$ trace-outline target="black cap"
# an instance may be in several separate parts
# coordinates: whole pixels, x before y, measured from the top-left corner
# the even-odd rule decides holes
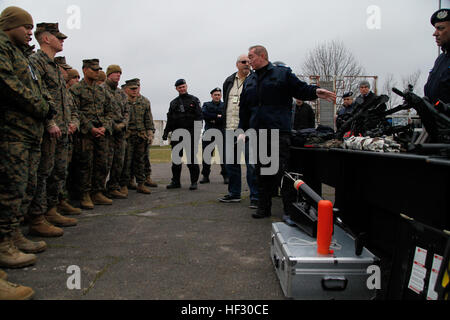
[[[182,79],[180,79],[176,81],[175,86],[176,87],[186,84],[186,80]]]
[[[287,67],[287,64],[281,61],[276,61],[272,63],[274,65],[278,67]]]
[[[344,94],[343,97],[344,98],[353,97],[354,93],[353,95],[353,92],[348,92]]]
[[[431,23],[433,26],[437,23],[439,22],[450,21],[450,9],[441,9],[437,11],[436,11],[431,18]]]
[[[211,95],[215,93],[216,92],[222,92],[221,88],[217,87],[210,92]]]

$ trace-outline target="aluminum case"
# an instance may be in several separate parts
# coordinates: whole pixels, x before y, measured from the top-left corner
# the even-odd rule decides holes
[[[333,243],[332,248],[335,253],[325,256],[317,254],[317,240],[309,236],[296,227],[291,227],[283,223],[273,223],[272,228],[271,251],[271,258],[284,293],[287,298],[302,300],[372,300],[376,298],[377,289],[369,289],[368,281],[373,275],[371,266],[379,266],[379,259],[364,247],[361,256],[355,255],[355,240],[347,233],[338,226],[334,227]]]

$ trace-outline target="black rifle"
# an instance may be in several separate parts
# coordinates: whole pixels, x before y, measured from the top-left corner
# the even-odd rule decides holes
[[[440,101],[435,106],[426,98],[422,98],[413,93],[413,87],[410,85],[406,91],[402,92],[394,87],[393,90],[396,94],[404,98],[404,104],[396,108],[399,109],[415,109],[420,117],[425,128],[430,137],[430,143],[450,143],[450,106]]]
[[[387,121],[385,116],[386,104],[389,100],[389,97],[385,95],[381,95],[368,102],[358,105],[351,115],[349,119],[341,126],[336,135],[337,139],[341,139],[344,137],[345,133],[351,131],[353,135],[373,136],[377,136],[379,131],[385,131],[389,129],[390,125]]]

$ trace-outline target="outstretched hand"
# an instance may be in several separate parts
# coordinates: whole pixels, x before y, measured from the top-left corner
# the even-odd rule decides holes
[[[336,94],[327,90],[323,89],[317,89],[316,94],[319,97],[317,98],[323,99],[327,101],[335,103],[336,101]]]

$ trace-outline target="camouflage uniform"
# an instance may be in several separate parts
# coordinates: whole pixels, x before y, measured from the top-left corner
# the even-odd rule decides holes
[[[38,52],[32,55],[30,59],[36,71],[41,77],[46,88],[50,94],[54,103],[57,114],[52,120],[46,122],[46,127],[50,128],[57,125],[61,131],[62,135],[59,139],[51,138],[47,131],[44,132],[43,141],[41,146],[42,150],[42,154],[38,171],[38,182],[36,191],[29,211],[31,215],[39,215],[43,214],[49,209],[57,206],[59,202],[59,197],[63,192],[68,161],[68,129],[71,122],[76,121],[77,115],[72,113],[73,100],[65,85],[65,81],[58,65],[42,50],[38,50]]]
[[[152,171],[150,159],[150,149],[151,145],[148,143],[147,142],[147,146],[144,159],[145,167],[144,171],[145,179],[150,178],[151,176]],[[152,128],[154,128],[154,124],[153,117],[151,109],[151,104],[147,97],[141,95],[141,97],[145,100],[147,100],[149,105],[150,105],[150,115],[152,126]],[[134,166],[132,164],[132,169],[131,176],[133,177],[135,176],[133,170]],[[155,132],[155,129],[152,129],[153,133]]]
[[[113,127],[114,132],[109,141],[109,150],[108,167],[110,170],[110,178],[108,182],[108,191],[120,190],[120,180],[124,166],[126,147],[126,141],[125,134],[129,119],[129,111],[128,98],[124,91],[114,85],[110,80],[106,80],[101,86],[107,90],[114,98]],[[124,129],[117,128],[120,123],[125,125]]]
[[[146,98],[140,95],[135,102],[128,101],[130,113],[129,125],[127,135],[127,149],[125,163],[121,181],[121,186],[127,186],[132,176],[132,172],[135,175],[137,184],[140,185],[144,183],[145,179],[145,155],[148,150],[148,131],[154,130],[153,120],[151,114],[151,108],[150,101]]]
[[[76,108],[79,112],[80,120],[80,134],[77,142],[79,146],[75,147],[75,151],[80,151],[78,155],[80,162],[80,191],[83,193],[95,193],[105,191],[106,178],[108,174],[108,156],[109,152],[108,143],[108,136],[112,135],[113,131],[112,127],[113,117],[113,111],[112,98],[106,90],[95,83],[89,86],[84,79],[70,88]],[[100,128],[105,127],[106,132],[104,137],[96,138],[92,136],[91,131],[94,128]]]
[[[37,166],[40,156],[40,145],[44,129],[44,123],[50,110],[47,100],[51,98],[42,89],[40,79],[29,62],[28,58],[24,53],[29,47],[19,48],[12,43],[4,32],[0,30],[0,107],[2,111],[0,118],[0,231],[0,237],[9,235],[12,229],[18,226],[21,216],[20,212],[27,189],[30,193],[35,186]]]
[[[145,160],[144,158],[145,164],[145,177],[146,179],[150,177],[152,172],[150,158],[150,149],[151,145],[149,144],[147,144],[147,149],[145,155]],[[153,130],[152,128],[153,133],[155,132],[155,128],[154,124],[153,117],[151,109],[151,105],[150,102],[146,97],[142,96],[143,99],[147,100],[150,107],[150,115],[152,126]]]

